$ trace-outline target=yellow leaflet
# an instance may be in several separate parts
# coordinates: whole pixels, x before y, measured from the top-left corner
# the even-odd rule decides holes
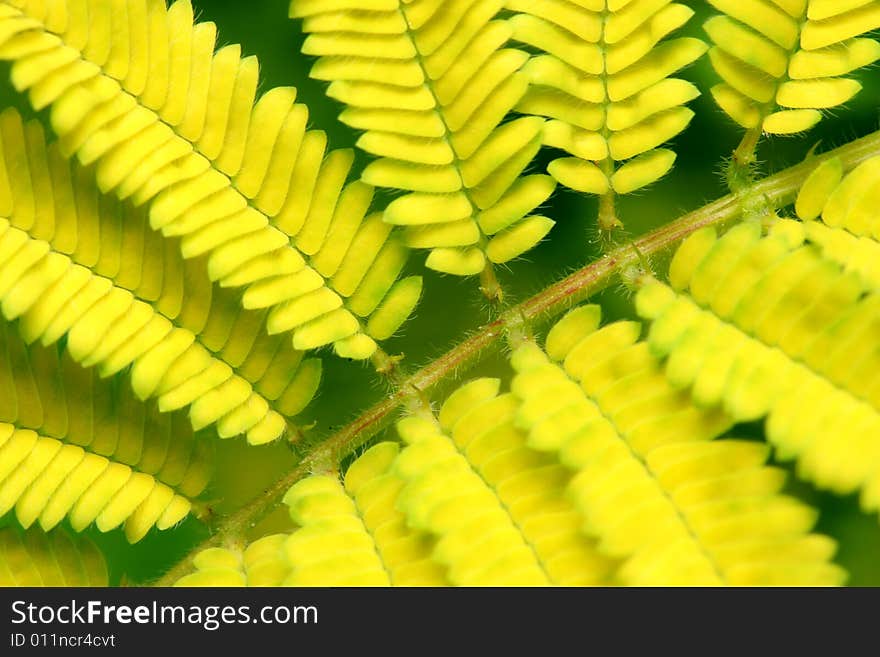
[[[62,153],[75,154],[82,163],[95,163],[100,188],[149,207],[152,224],[167,236],[181,236],[181,252],[187,259],[207,255],[209,277],[227,284],[248,279],[231,275],[241,268],[251,276],[262,271],[256,264],[263,255],[301,252],[315,256],[329,243],[331,222],[348,197],[343,192],[351,158],[343,152],[329,154],[321,167],[326,143],[321,133],[306,131],[307,115],[303,107],[294,106],[295,90],[283,88],[271,90],[256,101],[257,63],[234,46],[214,51],[216,31],[212,23],[194,24],[191,5],[179,2],[170,8],[151,0],[129,10],[127,5],[99,5],[48,30],[54,19],[36,6],[12,9],[4,21],[21,24],[27,33],[5,32],[0,54],[17,64],[16,83],[22,91],[30,89],[35,103],[52,104],[51,121],[59,133]],[[381,82],[353,80],[335,87],[357,98],[381,88]],[[92,267],[98,250],[87,229],[79,232],[81,264]],[[385,89],[409,107],[434,107],[433,97],[418,92],[412,97]],[[310,41],[320,52],[322,40],[362,48],[364,41],[342,35],[318,36]],[[107,274],[123,260],[113,260],[115,252],[102,246],[97,264]],[[179,297],[170,290],[159,298],[163,309],[173,309]],[[114,239],[118,225],[111,223],[101,230],[101,241]],[[160,290],[143,288],[147,299]],[[150,76],[141,63],[150,59]],[[338,266],[344,256],[336,253],[333,258]],[[32,59],[37,47],[41,59]],[[126,276],[133,273],[126,261]],[[148,280],[158,287],[158,277]],[[322,265],[317,271],[333,270]]]

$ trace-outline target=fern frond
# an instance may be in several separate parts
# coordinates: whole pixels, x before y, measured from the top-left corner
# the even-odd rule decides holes
[[[304,19],[303,28],[308,34],[302,52],[321,57],[311,71],[312,77],[331,82],[327,93],[348,106],[339,119],[364,132],[357,145],[380,158],[368,165],[361,179],[370,184],[409,192],[392,202],[384,212],[385,222],[406,227],[405,238],[410,247],[432,249],[425,264],[432,269],[458,275],[476,275],[492,264],[506,262],[532,248],[548,233],[554,222],[533,211],[551,195],[555,184],[546,176],[521,176],[540,147],[543,121],[529,116],[501,124],[526,91],[526,79],[519,70],[529,56],[523,52],[503,47],[512,32],[506,22],[493,19],[502,7],[502,0],[457,0],[450,2],[354,0],[328,3],[317,0],[292,0],[290,16]]]
[[[108,585],[108,573],[104,557],[92,541],[83,536],[72,537],[63,531],[57,530],[47,534],[37,530],[21,531],[11,528],[0,530],[0,586],[75,587],[104,587]]]
[[[227,46],[214,53],[216,31],[213,22],[194,25],[189,0],[180,0],[167,9],[163,0],[129,0],[111,5],[68,0],[51,5],[27,0],[9,0],[0,7],[0,59],[12,60],[12,80],[17,89],[28,92],[34,108],[51,107],[50,118],[65,155],[75,154],[83,164],[93,164],[100,189],[148,206],[150,225],[167,236],[178,236],[184,258],[204,256],[209,278],[225,287],[244,288],[243,307],[268,309],[267,329],[273,333],[290,333],[297,351],[333,344],[340,356],[368,358],[376,348],[375,341],[395,332],[416,304],[421,284],[418,278],[397,281],[408,251],[378,216],[367,214],[373,190],[359,181],[345,186],[353,155],[345,150],[325,154],[326,135],[306,130],[307,110],[294,102],[295,89],[275,88],[255,102],[258,68],[255,58],[241,58],[238,46]]]
[[[297,483],[284,498],[298,527],[291,534],[269,537],[263,563],[269,575],[255,576],[246,551],[209,549],[195,558],[196,572],[181,579],[178,585],[278,584],[293,585],[527,585],[607,583],[622,559],[615,579],[630,584],[839,584],[843,571],[829,562],[836,545],[826,537],[809,533],[817,515],[807,506],[779,493],[785,478],[781,470],[764,466],[768,450],[759,443],[715,438],[732,423],[722,411],[696,409],[686,392],[672,390],[646,344],[638,341],[638,324],[618,323],[595,332],[599,314],[594,306],[569,313],[549,334],[546,353],[530,342],[514,352],[514,393],[499,394],[499,380],[477,379],[460,387],[444,402],[438,418],[411,415],[396,424],[405,446],[387,442],[374,446],[352,464],[342,485],[334,475],[313,475]]]
[[[251,444],[261,444],[279,437],[286,429],[286,419],[298,414],[312,398],[320,381],[321,367],[318,359],[306,359],[282,335],[268,335],[266,311],[243,310],[235,293],[210,282],[202,259],[183,259],[176,238],[165,238],[149,227],[145,212],[98,192],[87,171],[63,159],[56,143],[47,146],[39,122],[24,124],[14,109],[0,113],[0,214],[3,230],[0,240],[0,309],[7,320],[21,319],[19,325],[26,341],[50,344],[64,337],[72,358],[87,367],[97,366],[104,377],[129,368],[134,392],[142,399],[156,397],[162,412],[188,407],[195,430],[215,423],[221,438],[246,433]]]
[[[343,485],[332,475],[314,475],[292,487],[285,498],[293,520],[300,528],[290,534],[268,537],[251,544],[241,554],[227,549],[202,551],[195,560],[196,571],[178,581],[177,585],[217,586],[231,584],[258,586],[283,585],[360,585],[437,586],[447,584],[444,568],[430,559],[431,536],[407,527],[402,513],[394,506],[403,482],[391,469],[400,449],[396,443],[383,442],[370,449],[350,466]]]
[[[880,59],[880,42],[862,35],[880,27],[880,4],[875,0],[855,0],[851,3],[825,0],[752,0],[745,2],[730,0],[710,0],[710,4],[723,13],[706,21],[705,29],[715,45],[709,52],[713,66],[724,82],[711,89],[716,102],[732,119],[745,128],[771,134],[791,134],[808,130],[822,119],[822,110],[834,108],[850,100],[862,87],[857,81],[843,76]]]
[[[825,537],[807,534],[815,521],[815,512],[796,500],[779,494],[785,477],[781,471],[763,466],[768,451],[761,444],[730,439],[715,440],[732,422],[723,412],[695,408],[687,393],[671,389],[658,362],[644,342],[638,342],[640,325],[625,321],[598,329],[599,307],[585,306],[569,313],[550,331],[544,352],[531,342],[517,349],[512,358],[517,373],[512,389],[522,399],[517,422],[527,430],[531,447],[554,454],[575,473],[568,489],[585,519],[584,529],[599,539],[602,551],[625,560],[617,575],[624,583],[636,585],[671,584],[839,584],[842,570],[828,563],[835,543]]]
[[[752,223],[740,225],[718,239],[712,230],[702,230],[684,242],[673,260],[670,272],[671,287],[652,281],[638,293],[639,314],[653,321],[649,338],[653,351],[667,358],[666,375],[675,387],[689,389],[698,404],[709,407],[720,405],[738,421],[751,421],[766,417],[766,434],[781,458],[797,458],[798,472],[818,485],[845,494],[861,489],[864,509],[880,509],[880,353],[873,338],[880,315],[880,296],[855,272],[843,271],[840,265],[824,257],[819,246],[803,243],[803,231],[785,221],[763,238],[759,226]]]
[[[581,532],[581,517],[564,493],[571,474],[558,463],[525,445],[526,436],[513,426],[517,401],[511,394],[498,394],[499,380],[479,378],[459,388],[444,404],[438,418],[411,417],[401,420],[396,427],[407,445],[385,442],[372,447],[349,467],[343,485],[332,475],[314,475],[296,484],[285,498],[298,529],[287,538],[283,550],[291,571],[284,585],[516,585],[535,584],[586,585],[606,582],[613,563],[598,553],[592,541]],[[231,574],[198,572],[179,582],[219,585]]]
[[[601,196],[606,200],[599,214],[600,227],[609,231],[618,221],[613,209],[613,195],[629,193],[657,181],[671,169],[676,158],[674,151],[660,147],[685,129],[694,113],[683,105],[700,94],[693,84],[669,76],[698,59],[706,50],[706,45],[694,38],[665,39],[689,20],[694,11],[684,5],[662,1],[617,2],[600,0],[573,3],[566,0],[507,0],[506,6],[517,13],[511,20],[515,39],[540,51],[522,70],[531,82],[528,91],[515,107],[518,111],[550,118],[544,130],[544,143],[570,154],[552,161],[547,170],[556,180],[569,188]]]
[[[125,522],[125,535],[132,543],[141,539],[154,525],[161,529],[170,528],[190,512],[190,499],[203,491],[210,476],[213,461],[209,442],[194,436],[185,417],[178,413],[161,413],[153,405],[147,406],[111,380],[100,380],[93,370],[83,369],[55,347],[25,346],[12,326],[0,321],[0,486],[0,516],[14,508],[17,521],[26,528],[36,521],[47,531],[67,516],[76,532],[95,522],[101,531],[108,531]]]
[[[527,446],[525,434],[514,426],[517,402],[513,394],[498,394],[499,381],[482,378],[460,387],[444,404],[439,415],[439,425],[422,418],[408,418],[398,423],[398,431],[408,446],[401,454],[397,468],[407,483],[397,504],[406,513],[408,524],[435,535],[437,543],[432,555],[449,569],[449,580],[458,585],[578,585],[606,583],[612,563],[598,553],[592,541],[582,534],[580,515],[565,493],[571,475],[559,463]]]

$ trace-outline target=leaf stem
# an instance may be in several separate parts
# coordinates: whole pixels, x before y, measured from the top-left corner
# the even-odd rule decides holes
[[[727,180],[729,189],[735,194],[747,189],[753,184],[757,149],[762,133],[760,125],[746,131],[740,143],[734,151],[727,170]]]
[[[623,224],[617,216],[615,204],[615,192],[609,191],[599,197],[599,201],[598,222],[600,230],[604,233],[610,234],[614,231],[623,228]],[[611,174],[607,174],[609,179]]]
[[[480,288],[485,298],[496,308],[505,302],[505,295],[502,287],[496,276],[492,262],[487,257],[485,266],[480,275]]]
[[[334,465],[368,441],[393,419],[396,409],[412,397],[415,390],[422,395],[439,382],[452,377],[496,348],[511,328],[531,323],[547,321],[612,283],[619,272],[640,263],[640,259],[663,253],[697,230],[707,226],[725,226],[737,221],[742,213],[741,196],[731,194],[686,215],[641,237],[634,242],[620,247],[543,290],[529,299],[509,309],[428,365],[398,382],[393,392],[367,410],[355,420],[319,444],[294,468],[243,507],[219,523],[214,534],[200,544],[156,582],[156,586],[168,586],[190,571],[192,559],[198,552],[207,548],[227,544],[244,534],[278,506],[287,490],[300,479],[312,472],[326,469],[328,464]],[[832,157],[840,157],[847,171],[871,157],[880,155],[880,130],[867,136],[757,182],[750,188],[750,196],[762,196],[773,207],[780,207],[792,201],[805,178],[823,161]]]

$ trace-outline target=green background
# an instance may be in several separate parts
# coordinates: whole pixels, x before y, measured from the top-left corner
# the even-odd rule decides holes
[[[694,81],[704,94],[689,105],[697,113],[690,127],[673,142],[679,158],[672,174],[650,188],[621,199],[618,210],[629,235],[638,236],[727,193],[721,173],[723,162],[741,138],[741,131],[713,103],[707,90],[718,81],[706,57],[678,76]],[[310,128],[326,130],[332,148],[352,148],[358,136],[335,119],[342,106],[324,95],[325,84],[307,78],[313,59],[298,53],[303,37],[298,23],[287,18],[287,1],[237,2],[229,0],[194,0],[197,19],[214,21],[218,28],[218,46],[239,42],[244,55],[258,55],[261,68],[261,91],[284,85],[298,88],[298,99],[310,108]],[[383,345],[389,353],[405,353],[405,363],[410,369],[430,362],[489,318],[474,281],[436,274],[423,268],[424,253],[417,253],[410,259],[409,272],[425,274],[425,294],[416,314],[400,334]],[[595,227],[596,199],[560,189],[541,212],[558,222],[542,245],[500,272],[499,277],[512,302],[525,298],[599,256]],[[880,524],[877,517],[860,513],[856,496],[838,497],[818,491],[791,476],[790,490],[820,510],[819,529],[840,541],[837,561],[851,572],[850,585],[880,585]],[[865,89],[856,99],[830,113],[820,126],[804,137],[764,140],[759,151],[762,171],[769,174],[801,160],[819,142],[819,150],[828,150],[876,129],[880,102],[880,76],[874,67],[857,74]],[[203,496],[215,514],[234,510],[295,464],[296,458],[287,446],[248,447],[241,438],[219,443],[214,481]],[[328,354],[324,359],[324,377],[318,397],[302,419],[316,440],[343,425],[387,392],[367,365],[345,361]],[[129,547],[120,531],[102,535],[92,528],[89,532],[107,553],[115,581],[139,583],[159,575],[207,533],[204,525],[190,518],[174,531],[150,533],[141,543]],[[598,297],[607,320],[632,315],[630,295],[616,285]],[[700,25],[712,11],[705,2],[686,2],[697,14],[680,34],[705,38]],[[499,354],[462,375],[502,375],[509,378],[509,370]],[[9,85],[6,65],[0,83],[3,105],[13,104],[29,117],[34,114]],[[288,524],[283,512],[277,512],[256,531],[283,530]],[[760,426],[735,427],[734,435],[760,438]],[[540,171],[551,156],[542,153],[529,169]],[[368,158],[358,151],[356,167],[362,167]],[[376,208],[386,201],[379,196]]]

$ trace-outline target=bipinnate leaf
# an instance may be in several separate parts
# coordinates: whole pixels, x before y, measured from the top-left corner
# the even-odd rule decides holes
[[[227,46],[215,52],[216,27],[211,22],[193,24],[193,10],[188,0],[180,0],[167,9],[163,0],[132,0],[116,3],[64,0],[49,7],[44,3],[25,1],[0,5],[0,59],[12,61],[12,83],[29,97],[35,109],[48,108],[53,129],[60,137],[60,152],[94,168],[99,189],[148,208],[150,226],[167,237],[176,235],[183,258],[204,257],[209,280],[241,290],[244,308],[267,309],[269,333],[287,333],[298,351],[330,345],[342,356],[367,359],[377,347],[365,324],[390,296],[394,315],[382,323],[385,334],[401,325],[418,300],[412,279],[406,283],[407,295],[399,291],[397,279],[406,260],[407,248],[387,225],[368,212],[373,189],[359,182],[345,184],[353,159],[350,151],[326,152],[326,135],[306,130],[307,110],[296,103],[294,88],[273,88],[257,99],[258,67],[255,57],[241,58],[239,46]]]
[[[623,560],[616,578],[629,585],[710,585],[837,584],[843,580],[842,570],[829,562],[835,550],[833,540],[809,533],[817,517],[814,511],[796,499],[780,494],[785,478],[780,470],[764,465],[769,450],[759,443],[719,437],[732,425],[732,417],[719,409],[696,406],[687,391],[673,389],[647,343],[639,341],[640,326],[633,322],[617,322],[598,329],[599,308],[590,306],[574,310],[556,324],[547,337],[546,352],[529,342],[513,352],[514,392],[523,400],[517,421],[528,430],[530,446],[554,455],[574,473],[568,491],[584,518],[583,531],[597,538],[600,551]]]
[[[698,59],[707,49],[701,41],[692,37],[666,38],[689,21],[694,11],[683,4],[650,0],[619,2],[612,0],[590,0],[573,3],[566,0],[507,0],[506,7],[517,13],[510,19],[514,38],[538,51],[521,70],[531,84],[516,106],[516,111],[546,117],[543,144],[562,150],[568,155],[553,160],[547,170],[557,181],[574,190],[609,197],[630,193],[653,183],[670,171],[675,161],[675,152],[661,146],[682,132],[695,114],[684,105],[700,94],[692,83],[669,76]],[[613,228],[614,215],[600,216],[600,226],[605,229]]]
[[[710,4],[722,13],[709,19],[704,27],[714,45],[709,54],[714,68],[723,81],[711,89],[716,102],[732,119],[745,128],[771,134],[791,134],[809,130],[821,120],[823,112],[844,104],[859,92],[861,85],[857,80],[845,77],[857,69],[875,62],[880,56],[880,43],[864,35],[880,27],[880,3],[875,0],[751,0],[744,2],[733,0],[710,0]]]
[[[670,273],[671,287],[658,282],[648,282],[638,294],[638,312],[652,322],[648,340],[654,352],[666,359],[665,374],[675,388],[690,390],[697,405],[721,408],[739,422],[765,419],[767,438],[782,459],[796,459],[798,474],[841,495],[859,491],[865,510],[880,509],[880,407],[877,352],[871,334],[880,314],[880,297],[873,281],[854,267],[846,268],[831,255],[836,230],[820,225],[780,221],[763,237],[758,223],[741,224],[718,239],[710,228],[697,232],[683,244],[673,260]]]
[[[9,109],[0,114],[0,310],[7,321],[16,320],[20,333],[28,343],[53,344],[62,340],[72,358],[85,367],[95,367],[103,378],[127,371],[134,393],[141,399],[155,398],[162,412],[188,408],[194,430],[214,425],[222,438],[245,434],[251,444],[262,444],[280,437],[287,429],[287,422],[304,408],[315,394],[322,373],[320,360],[306,357],[281,335],[268,333],[270,317],[264,309],[243,309],[236,292],[209,281],[204,258],[183,258],[178,238],[166,238],[150,227],[145,211],[98,192],[91,175],[82,167],[63,159],[56,142],[47,146],[39,122],[23,124],[16,110]]]
[[[369,184],[407,192],[390,203],[383,216],[386,223],[403,226],[406,244],[432,250],[425,263],[432,269],[458,275],[476,275],[494,263],[507,262],[532,248],[546,236],[555,222],[534,212],[551,194],[555,185],[548,176],[522,174],[540,147],[544,122],[534,116],[505,120],[527,89],[527,80],[521,71],[529,54],[505,46],[512,32],[509,24],[497,16],[503,4],[500,0],[457,0],[450,2],[395,0],[351,0],[329,3],[318,0],[292,0],[290,16],[303,19],[303,30],[309,34],[302,52],[320,57],[311,70],[312,77],[330,82],[327,94],[347,105],[339,120],[363,132],[357,146],[377,157],[365,169],[361,179]]]
[[[498,379],[477,379],[462,385],[446,399],[438,414],[416,413],[396,423],[403,445],[382,441],[352,463],[342,484],[334,474],[313,474],[292,487],[285,498],[297,529],[279,541],[281,558],[286,560],[283,584],[382,585],[581,585],[611,583],[643,585],[838,584],[845,574],[830,561],[836,546],[828,537],[810,533],[817,514],[798,500],[780,493],[786,477],[781,470],[764,465],[769,449],[760,443],[721,437],[734,421],[724,410],[695,406],[688,391],[673,389],[635,322],[619,322],[600,329],[598,307],[588,306],[571,312],[550,331],[545,351],[529,341],[516,348],[511,359],[516,372],[511,393],[501,393]],[[223,568],[201,566],[179,583],[251,582],[240,555],[222,554]],[[205,561],[215,553],[210,550],[197,558]]]

